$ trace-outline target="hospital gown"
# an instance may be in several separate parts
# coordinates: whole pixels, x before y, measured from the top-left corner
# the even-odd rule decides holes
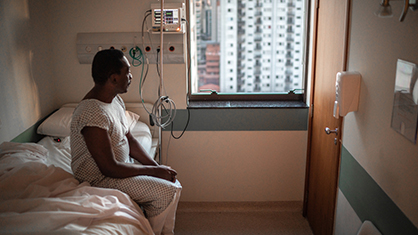
[[[111,103],[105,103],[95,99],[82,100],[74,112],[71,125],[71,144],[72,168],[75,178],[82,182],[87,181],[93,186],[108,188],[117,189],[126,193],[137,203],[143,207],[146,213],[147,217],[153,217],[158,215],[164,211],[172,201],[176,192],[182,187],[178,182],[174,183],[159,178],[148,176],[137,176],[122,179],[107,177],[102,174],[88,150],[81,131],[85,127],[96,127],[104,129],[108,132],[116,161],[123,162],[130,162],[129,149],[129,145],[126,135],[129,130],[125,113],[125,107],[121,98],[117,95]]]

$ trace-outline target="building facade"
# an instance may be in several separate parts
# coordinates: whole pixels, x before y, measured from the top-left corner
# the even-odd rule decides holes
[[[200,25],[196,26],[197,31],[199,79],[199,86],[205,85],[209,82],[220,86],[220,92],[229,93],[250,93],[254,92],[269,93],[286,93],[292,90],[303,89],[303,60],[305,44],[305,11],[304,0],[207,0],[196,2],[196,15],[197,21]],[[216,76],[212,73],[214,64],[219,64],[219,72]],[[219,47],[219,61],[213,57]],[[219,77],[219,82],[215,81],[215,76]],[[212,64],[207,67],[207,63]]]

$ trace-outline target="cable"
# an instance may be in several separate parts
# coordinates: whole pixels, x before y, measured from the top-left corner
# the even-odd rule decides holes
[[[145,58],[147,66],[146,73],[144,77],[141,76],[140,85],[140,93],[141,99],[143,106],[146,111],[150,116],[155,125],[159,127],[164,128],[171,124],[171,133],[168,144],[167,149],[167,155],[166,160],[168,163],[168,150],[171,138],[172,137],[175,139],[180,139],[184,134],[187,129],[190,122],[190,110],[191,109],[187,108],[188,116],[186,124],[181,134],[177,138],[174,134],[174,120],[176,116],[177,109],[176,108],[175,102],[168,97],[166,89],[164,85],[162,67],[163,67],[162,56],[163,52],[162,43],[163,38],[162,28],[163,26],[161,24],[161,33],[160,31],[161,41],[160,46],[157,50],[156,63],[157,73],[160,78],[160,87],[158,90],[158,94],[159,98],[155,102],[153,106],[151,111],[147,110],[142,94],[143,94],[142,90],[148,73],[149,65],[149,61],[147,55],[147,53],[141,54],[142,58],[146,57]],[[152,10],[148,10],[145,14],[142,24],[142,45],[143,49],[145,40],[144,31],[145,33],[144,27],[147,26],[148,36],[149,41],[152,46],[152,42],[150,34],[146,20],[152,13]],[[191,71],[191,56],[189,52],[188,54],[188,70],[187,75],[190,79]],[[187,35],[187,48],[188,52],[190,51],[190,40]],[[182,19],[182,22],[186,22],[189,33],[190,27],[186,19]],[[134,49],[133,55],[130,56],[134,58],[137,53]],[[186,94],[186,103],[188,106],[188,94]],[[161,8],[161,16],[164,17],[163,10]],[[142,62],[144,69],[144,58]],[[161,162],[161,155],[160,160]]]
[[[174,120],[176,115],[176,106],[173,100],[172,100],[167,96],[161,96],[153,105],[151,114],[150,114],[156,125],[164,129],[166,127],[171,124]],[[161,115],[159,115],[159,111],[161,107]],[[166,114],[163,114],[163,110],[164,112]]]
[[[147,66],[145,77],[141,77],[140,83],[140,87],[139,94],[140,92],[141,101],[145,110],[150,116],[154,124],[162,128],[166,127],[172,123],[176,115],[176,107],[174,101],[172,100],[165,94],[167,94],[162,78],[160,82],[161,89],[159,89],[158,94],[159,97],[154,104],[151,111],[146,108],[145,103],[143,96],[143,89],[145,81],[147,77],[149,66],[149,61],[146,53],[142,54],[145,58]],[[152,14],[152,10],[148,10],[145,14],[142,24],[142,47],[144,47],[144,32],[149,30],[144,30],[146,23],[146,19]],[[160,68],[158,64],[159,62],[159,55],[160,49],[157,49],[157,62],[156,60],[157,68],[157,72],[160,78],[161,77]],[[152,42],[149,32],[148,33],[149,40],[151,44]],[[162,95],[160,90],[163,90],[165,95]],[[165,112],[160,114],[160,109]]]
[[[186,131],[190,121],[190,110],[191,109],[187,108],[188,114],[188,116],[186,124],[181,134],[177,137],[174,135],[173,131],[174,127],[174,123],[171,124],[171,136],[175,139],[180,139]],[[188,75],[187,80],[190,78],[191,58],[189,47],[190,46],[189,35],[187,35],[187,48],[188,52],[187,54],[189,59],[188,62]],[[190,32],[190,30],[188,22],[186,19],[182,19],[180,20],[186,22],[187,26],[187,32]],[[188,94],[186,94],[186,106],[188,103]]]
[[[171,136],[175,139],[180,139],[183,135],[185,132],[189,124],[190,118],[190,110],[191,109],[187,108],[188,114],[188,118],[185,126],[182,132],[178,137],[174,136],[173,130],[174,128],[174,121],[171,125]]]
[[[146,108],[144,99],[143,98],[143,92],[142,90],[144,86],[145,81],[147,77],[149,69],[149,62],[148,57],[146,53],[143,54],[146,62],[147,67],[146,68],[145,75],[143,76],[141,76],[139,88],[140,98],[141,98],[141,102],[145,111],[150,115],[151,115],[151,111],[150,111]],[[151,9],[150,9],[146,11],[144,17],[142,24],[142,48],[144,48],[144,30],[145,24],[147,27],[148,30],[148,24],[147,26],[146,23],[146,19],[151,15],[152,11]],[[150,37],[148,33],[149,38],[149,42],[152,43],[152,42]]]
[[[190,116],[191,116],[189,107],[187,109],[188,115],[186,124],[182,132],[179,136],[176,137],[174,134],[174,122],[172,123],[171,124],[170,138],[168,140],[166,154],[166,164],[168,164],[169,154],[169,149],[171,141],[171,138],[178,139],[180,139],[184,134],[187,129],[190,122]],[[190,38],[188,34],[187,36],[187,46],[188,64],[187,81],[188,81],[191,75],[191,63],[190,44]],[[190,27],[188,22],[186,19],[182,19],[180,20],[186,22],[187,26],[187,33],[191,32],[190,31]],[[188,93],[187,91],[186,98],[186,104],[188,107]]]
[[[132,59],[132,63],[131,64],[135,67],[139,67],[137,66],[143,65],[143,61],[144,57],[142,51],[139,47],[135,45],[134,47],[130,49],[129,54]]]

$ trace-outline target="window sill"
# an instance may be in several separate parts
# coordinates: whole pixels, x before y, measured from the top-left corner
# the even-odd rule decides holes
[[[301,101],[189,101],[188,109],[235,109],[233,108],[239,109],[253,109],[260,108],[265,109],[270,108],[274,109],[287,108],[308,108],[307,104]]]

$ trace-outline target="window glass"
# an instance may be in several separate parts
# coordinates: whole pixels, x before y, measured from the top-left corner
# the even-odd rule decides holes
[[[222,99],[229,99],[228,95],[238,96],[250,94],[259,96],[277,94],[304,94],[306,50],[306,36],[307,12],[305,0],[192,0],[190,9],[196,9],[190,13],[191,41],[191,72],[190,85],[191,97],[198,97],[212,91],[225,95]]]

